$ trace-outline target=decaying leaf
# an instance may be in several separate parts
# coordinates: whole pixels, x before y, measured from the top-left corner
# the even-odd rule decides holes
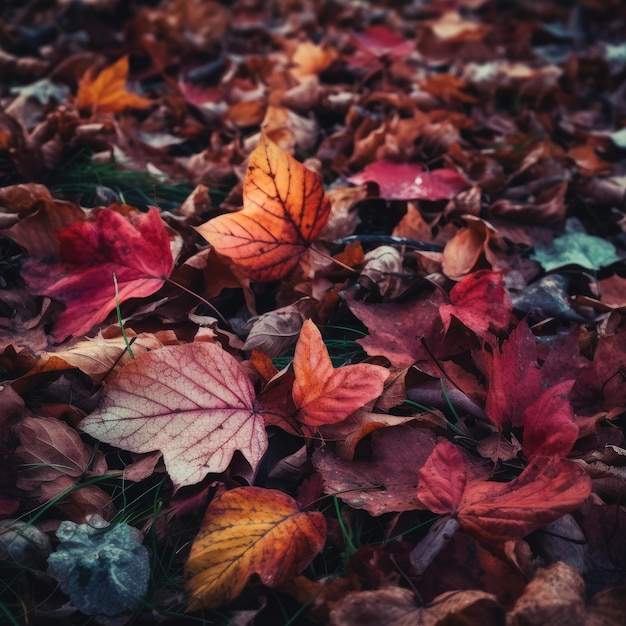
[[[237,597],[252,574],[257,573],[264,584],[271,587],[279,585],[301,572],[322,548],[326,537],[326,523],[322,513],[301,511],[294,500],[282,492],[254,487],[241,487],[218,495],[209,505],[185,566],[186,587],[190,595],[189,609],[216,608]]]
[[[251,155],[244,183],[244,208],[236,213],[223,215],[213,219],[197,228],[198,232],[222,255],[228,257],[241,273],[255,281],[273,281],[284,277],[294,268],[302,254],[307,250],[323,228],[330,212],[330,201],[326,198],[322,181],[318,174],[308,169],[264,136]]]
[[[203,342],[166,347],[141,355],[119,370],[105,388],[98,408],[81,422],[80,429],[99,440],[133,452],[146,452],[161,450],[169,475],[177,488],[199,482],[210,472],[219,473],[226,469],[235,450],[240,450],[254,469],[268,446],[263,420],[254,408],[254,391],[245,371],[238,362],[218,345]]]
[[[306,425],[317,426],[339,422],[380,395],[389,372],[383,367],[367,364],[347,365],[334,369],[326,347],[323,343],[320,331],[310,319],[303,324],[295,351],[293,364],[295,376],[292,394],[295,406],[299,409],[297,419]]]

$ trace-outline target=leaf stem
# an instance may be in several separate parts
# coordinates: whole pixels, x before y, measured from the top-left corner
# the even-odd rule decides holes
[[[167,278],[166,281],[177,287],[196,298],[201,302],[209,307],[215,314],[218,318],[227,328],[231,328],[230,323],[226,319],[217,309],[217,308],[206,299],[192,291],[186,287],[181,284],[170,278]]]

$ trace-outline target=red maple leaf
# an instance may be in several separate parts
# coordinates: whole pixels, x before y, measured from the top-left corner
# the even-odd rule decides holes
[[[505,483],[470,478],[468,466],[461,451],[449,441],[438,444],[418,474],[418,498],[427,508],[436,513],[453,515],[466,530],[491,543],[503,542],[509,539],[520,538],[575,509],[587,498],[591,490],[591,479],[572,461],[554,456],[535,458],[516,479]]]
[[[59,257],[52,260],[31,259],[23,266],[23,275],[30,289],[37,295],[45,295],[65,303],[66,309],[59,317],[51,336],[58,342],[72,335],[84,335],[96,324],[103,321],[116,305],[114,274],[119,287],[117,300],[121,303],[131,298],[140,298],[154,294],[169,276],[174,265],[169,236],[157,209],[153,207],[146,213],[130,213],[127,217],[110,208],[98,211],[95,221],[77,221],[58,231],[56,235],[59,246]]]

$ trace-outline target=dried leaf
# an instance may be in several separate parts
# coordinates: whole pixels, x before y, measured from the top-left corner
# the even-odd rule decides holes
[[[104,389],[98,408],[81,422],[79,428],[99,440],[132,452],[148,452],[161,449],[167,470],[176,488],[197,483],[210,472],[219,473],[226,469],[235,450],[240,450],[254,469],[268,446],[263,420],[254,407],[254,390],[243,367],[218,345],[209,343],[192,343],[166,347],[141,355],[119,370]]]
[[[209,505],[185,566],[185,584],[191,596],[189,609],[216,608],[237,597],[252,574],[257,573],[264,584],[271,587],[278,586],[302,571],[322,548],[326,537],[326,521],[320,512],[302,512],[294,500],[282,492],[254,487],[241,487],[219,494]]]
[[[265,282],[283,278],[294,268],[302,254],[306,251],[323,228],[330,212],[330,201],[325,197],[322,179],[264,136],[251,155],[244,183],[244,208],[238,212],[217,217],[198,227],[198,232],[222,255],[228,257],[240,272],[253,280]]]

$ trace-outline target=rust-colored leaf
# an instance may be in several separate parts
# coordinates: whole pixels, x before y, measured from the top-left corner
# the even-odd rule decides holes
[[[196,229],[221,255],[228,257],[240,272],[253,280],[264,282],[281,279],[289,273],[323,228],[330,212],[330,203],[325,195],[322,180],[319,175],[307,168],[264,136],[251,155],[244,183],[244,209],[235,213],[222,215],[207,222]]]
[[[384,367],[368,364],[348,365],[334,369],[319,330],[311,320],[305,320],[296,346],[293,364],[295,376],[292,394],[295,405],[299,408],[298,420],[310,426],[317,426],[339,422],[381,394],[389,372]]]
[[[191,597],[188,609],[216,608],[238,596],[252,574],[257,573],[264,584],[270,587],[278,586],[302,571],[322,548],[325,542],[326,521],[320,512],[302,512],[294,500],[282,492],[254,487],[241,487],[218,495],[209,505],[185,566],[186,587]]]
[[[80,82],[77,98],[77,105],[79,109],[93,109],[102,113],[116,113],[129,108],[142,109],[151,106],[151,101],[134,93],[127,91],[126,84],[129,68],[128,56],[122,56],[117,62],[103,70],[94,78],[92,71],[88,71]]]
[[[209,472],[218,473],[226,469],[235,450],[240,450],[254,469],[268,446],[263,420],[254,408],[254,391],[245,371],[238,362],[218,345],[209,343],[192,343],[166,347],[141,355],[120,370],[105,388],[97,409],[83,420],[79,426],[85,432],[99,440],[133,452],[146,452],[161,450],[169,474],[176,488],[200,482]]]

